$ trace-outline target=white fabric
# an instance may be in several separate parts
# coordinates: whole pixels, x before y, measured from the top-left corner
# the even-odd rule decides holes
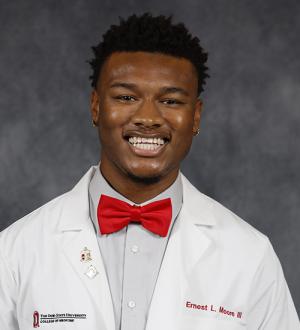
[[[183,206],[170,237],[151,303],[146,330],[290,330],[300,330],[299,320],[279,262],[267,237],[262,234],[218,203],[199,192],[182,176],[183,186]],[[94,228],[89,218],[88,185],[95,170],[93,166],[71,191],[53,200],[10,226],[0,233],[0,330],[26,330],[33,329],[33,315],[35,311],[39,313],[40,329],[64,329],[115,330],[113,307],[109,287],[98,246]],[[91,251],[92,260],[88,262],[80,261],[81,252],[85,246]],[[241,319],[237,317],[237,311],[242,313]]]

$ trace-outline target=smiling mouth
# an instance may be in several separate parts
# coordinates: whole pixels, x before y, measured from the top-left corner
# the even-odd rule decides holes
[[[126,136],[125,138],[128,142],[132,149],[137,153],[141,155],[153,155],[158,153],[169,141],[169,139],[165,137],[151,136],[153,137],[139,136]]]
[[[144,150],[154,150],[158,149],[166,143],[168,142],[162,138],[157,138],[135,137],[129,137],[128,140],[128,142],[136,148]]]

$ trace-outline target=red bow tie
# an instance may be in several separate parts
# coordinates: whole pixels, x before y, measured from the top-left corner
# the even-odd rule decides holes
[[[172,213],[171,199],[169,198],[153,202],[143,206],[131,205],[121,200],[104,195],[101,195],[97,210],[98,221],[101,234],[109,234],[120,230],[131,222],[140,223],[148,230],[163,237],[167,235],[170,224],[171,223]]]

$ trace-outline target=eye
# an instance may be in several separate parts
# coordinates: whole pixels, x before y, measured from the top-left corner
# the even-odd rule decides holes
[[[123,101],[130,102],[137,100],[136,99],[136,98],[132,96],[128,95],[119,95],[113,98]]]
[[[162,100],[161,103],[168,105],[171,105],[182,104],[184,103],[176,99],[164,99],[166,100]]]

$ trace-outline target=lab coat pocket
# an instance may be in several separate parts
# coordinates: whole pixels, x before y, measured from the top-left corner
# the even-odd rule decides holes
[[[246,330],[246,324],[241,323],[233,320],[227,320],[215,317],[188,316],[184,316],[181,321],[181,326],[178,328],[181,330]]]

